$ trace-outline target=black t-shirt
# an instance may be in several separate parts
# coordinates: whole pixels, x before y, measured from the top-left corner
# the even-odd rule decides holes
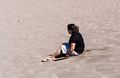
[[[69,40],[69,44],[72,43],[76,43],[74,51],[75,51],[80,54],[84,51],[85,46],[83,38],[81,34],[79,33],[72,33],[70,39]]]

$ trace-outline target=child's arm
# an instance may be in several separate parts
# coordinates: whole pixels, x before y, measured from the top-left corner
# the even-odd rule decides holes
[[[75,47],[76,44],[74,43],[70,43],[70,48],[68,49],[67,56],[68,56],[74,51]]]

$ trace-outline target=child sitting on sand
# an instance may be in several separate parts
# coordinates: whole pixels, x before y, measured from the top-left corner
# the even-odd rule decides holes
[[[63,43],[62,46],[60,46],[54,54],[50,54],[48,58],[47,56],[47,60],[56,60],[56,58],[62,55],[69,56],[77,56],[83,53],[85,45],[84,42],[82,35],[80,34],[78,26],[77,26],[74,24],[68,24],[67,26],[67,30],[70,35],[71,35],[69,39],[69,43]]]

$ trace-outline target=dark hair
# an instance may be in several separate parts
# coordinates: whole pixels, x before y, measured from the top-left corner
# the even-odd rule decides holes
[[[72,33],[78,33],[79,31],[79,27],[74,24],[68,24],[67,27],[67,29],[72,31]]]

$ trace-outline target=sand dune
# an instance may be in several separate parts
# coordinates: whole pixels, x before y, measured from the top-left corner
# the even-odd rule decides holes
[[[18,0],[0,0],[0,78],[120,78],[120,63],[119,58],[120,52],[120,28],[120,1],[118,0]],[[66,25],[69,23],[74,23],[79,26],[81,32],[85,40],[86,49],[92,49],[91,51],[85,52],[81,55],[77,57],[72,57],[68,59],[52,62],[43,63],[39,60],[43,57],[49,54],[54,52],[56,48],[60,46],[62,42],[66,42],[70,36],[66,36]]]

